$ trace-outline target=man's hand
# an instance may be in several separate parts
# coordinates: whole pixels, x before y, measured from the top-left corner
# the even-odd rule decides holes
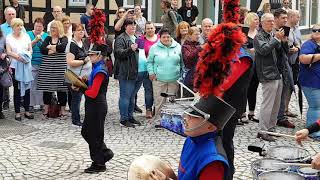
[[[278,29],[280,30],[275,32],[275,36],[278,40],[282,40],[284,37],[284,31],[281,27],[281,29]]]
[[[311,163],[313,169],[317,169],[320,170],[320,153],[319,153],[315,155],[314,158]]]
[[[300,50],[296,47],[293,47],[289,49],[290,53],[294,53],[299,51]]]
[[[154,170],[149,173],[151,174],[149,174],[152,180],[167,180],[168,179],[165,174],[164,174],[160,171],[157,169]]]
[[[150,75],[149,74],[149,79],[152,81],[156,80],[156,75],[154,74]]]
[[[304,140],[306,140],[309,134],[309,133],[308,129],[303,129],[301,130],[296,132],[295,135],[296,142],[300,145],[302,145],[301,141],[302,142]]]
[[[137,43],[133,43],[132,45],[131,43],[131,49],[134,51],[136,51],[138,47],[138,44]]]

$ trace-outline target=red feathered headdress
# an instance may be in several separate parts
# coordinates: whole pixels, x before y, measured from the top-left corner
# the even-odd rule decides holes
[[[196,69],[194,81],[194,85],[195,89],[197,89],[201,96],[207,96],[211,94],[222,97],[223,93],[219,87],[230,73],[230,65],[233,60],[237,60],[238,56],[240,52],[240,47],[245,43],[246,39],[245,35],[242,33],[241,29],[238,25],[239,16],[239,8],[240,0],[224,0],[224,23],[220,24],[209,34],[208,41],[199,55],[199,60],[197,64]]]
[[[96,44],[105,44],[105,39],[104,41],[105,33],[105,27],[106,17],[104,12],[103,11],[96,8],[95,8],[91,19],[89,23],[90,29],[91,29],[89,37],[91,43]]]

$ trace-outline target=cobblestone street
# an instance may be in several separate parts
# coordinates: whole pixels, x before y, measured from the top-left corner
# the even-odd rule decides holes
[[[143,154],[149,154],[158,156],[172,165],[176,173],[180,154],[184,138],[163,129],[155,129],[153,124],[148,124],[143,115],[145,114],[136,114],[136,119],[144,122],[143,125],[134,129],[130,128],[120,127],[119,121],[118,98],[119,94],[117,82],[112,79],[109,85],[108,100],[109,109],[105,126],[105,141],[108,147],[112,149],[115,154],[114,158],[107,164],[107,172],[92,175],[83,173],[83,170],[91,164],[87,143],[82,138],[80,132],[81,129],[71,124],[71,119],[62,120],[58,119],[54,119],[42,120],[40,112],[36,113],[34,121],[25,119],[21,122],[14,121],[13,103],[10,104],[10,110],[4,112],[7,119],[0,121],[0,179],[76,179],[92,179],[125,180],[127,177],[127,171],[129,166],[133,159]],[[257,123],[250,122],[248,125],[236,127],[236,134],[234,139],[236,172],[234,179],[241,179],[246,180],[251,179],[250,165],[253,160],[260,158],[257,153],[252,153],[247,150],[247,146],[252,143],[259,141],[256,137],[257,131]],[[293,134],[296,130],[300,129],[304,126],[305,116],[303,116],[303,121],[299,118],[293,119],[289,119],[297,126],[295,130],[277,127],[275,131],[287,134]],[[279,145],[296,145],[292,139],[284,138],[277,138],[277,141],[273,143],[266,143],[267,147]],[[303,145],[312,155],[320,150],[318,142],[309,141]],[[293,95],[289,110],[299,115],[297,99]],[[261,91],[259,87],[256,115],[258,115],[261,98]],[[143,107],[143,91],[141,90],[138,98],[140,107]],[[84,110],[82,105],[81,117],[83,117]],[[307,105],[305,101],[304,114],[305,115]]]

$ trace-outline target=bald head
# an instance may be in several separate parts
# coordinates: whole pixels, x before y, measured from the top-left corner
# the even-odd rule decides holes
[[[62,7],[60,6],[54,6],[53,8],[53,12],[52,13],[54,17],[55,20],[57,20],[61,21],[62,19]]]
[[[202,20],[202,23],[201,28],[203,32],[204,36],[205,36],[207,37],[209,33],[210,33],[213,28],[213,22],[210,18],[206,18]]]

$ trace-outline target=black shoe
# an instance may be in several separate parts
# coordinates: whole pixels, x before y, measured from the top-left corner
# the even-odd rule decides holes
[[[3,113],[1,111],[0,113],[0,119],[5,119],[5,117]]]
[[[22,121],[22,117],[20,116],[15,116],[15,120],[20,121]]]
[[[289,121],[287,120],[281,120],[279,121],[278,119],[277,124],[279,126],[293,129],[295,128],[295,125]]]
[[[73,121],[72,120],[72,124],[78,126],[82,126],[82,122],[78,121],[77,122]]]
[[[26,115],[28,114],[24,114],[24,117],[28,119],[34,119],[34,116],[32,114]]]
[[[260,138],[266,141],[273,142],[275,142],[276,139],[267,134],[258,133],[257,136],[257,138]]]
[[[112,150],[111,149],[107,149],[104,153],[104,157],[105,155],[104,159],[106,163],[107,162],[111,160],[114,156],[114,154]]]
[[[142,113],[142,110],[137,106],[134,107],[134,112],[137,113]]]
[[[35,111],[33,106],[30,106],[29,108],[29,112],[32,113],[36,112]]]
[[[259,119],[257,119],[256,120],[255,115],[248,114],[248,120],[258,123],[259,123]]]
[[[239,123],[240,122],[244,124],[248,124],[250,122],[246,119],[241,119],[243,118],[239,119]]]
[[[84,170],[85,173],[92,173],[90,174],[94,173],[105,172],[106,170],[106,166],[104,165],[99,165],[92,163],[90,167]]]
[[[133,124],[127,120],[125,121],[120,121],[120,125],[127,127],[130,127],[135,128],[135,125]]]
[[[237,125],[244,125],[244,123],[242,121],[241,122],[239,118],[237,121]]]
[[[132,117],[129,121],[130,123],[135,124],[139,126],[141,126],[141,123],[133,118]]]
[[[9,102],[7,101],[5,102],[3,102],[3,110],[8,110],[9,108]]]

